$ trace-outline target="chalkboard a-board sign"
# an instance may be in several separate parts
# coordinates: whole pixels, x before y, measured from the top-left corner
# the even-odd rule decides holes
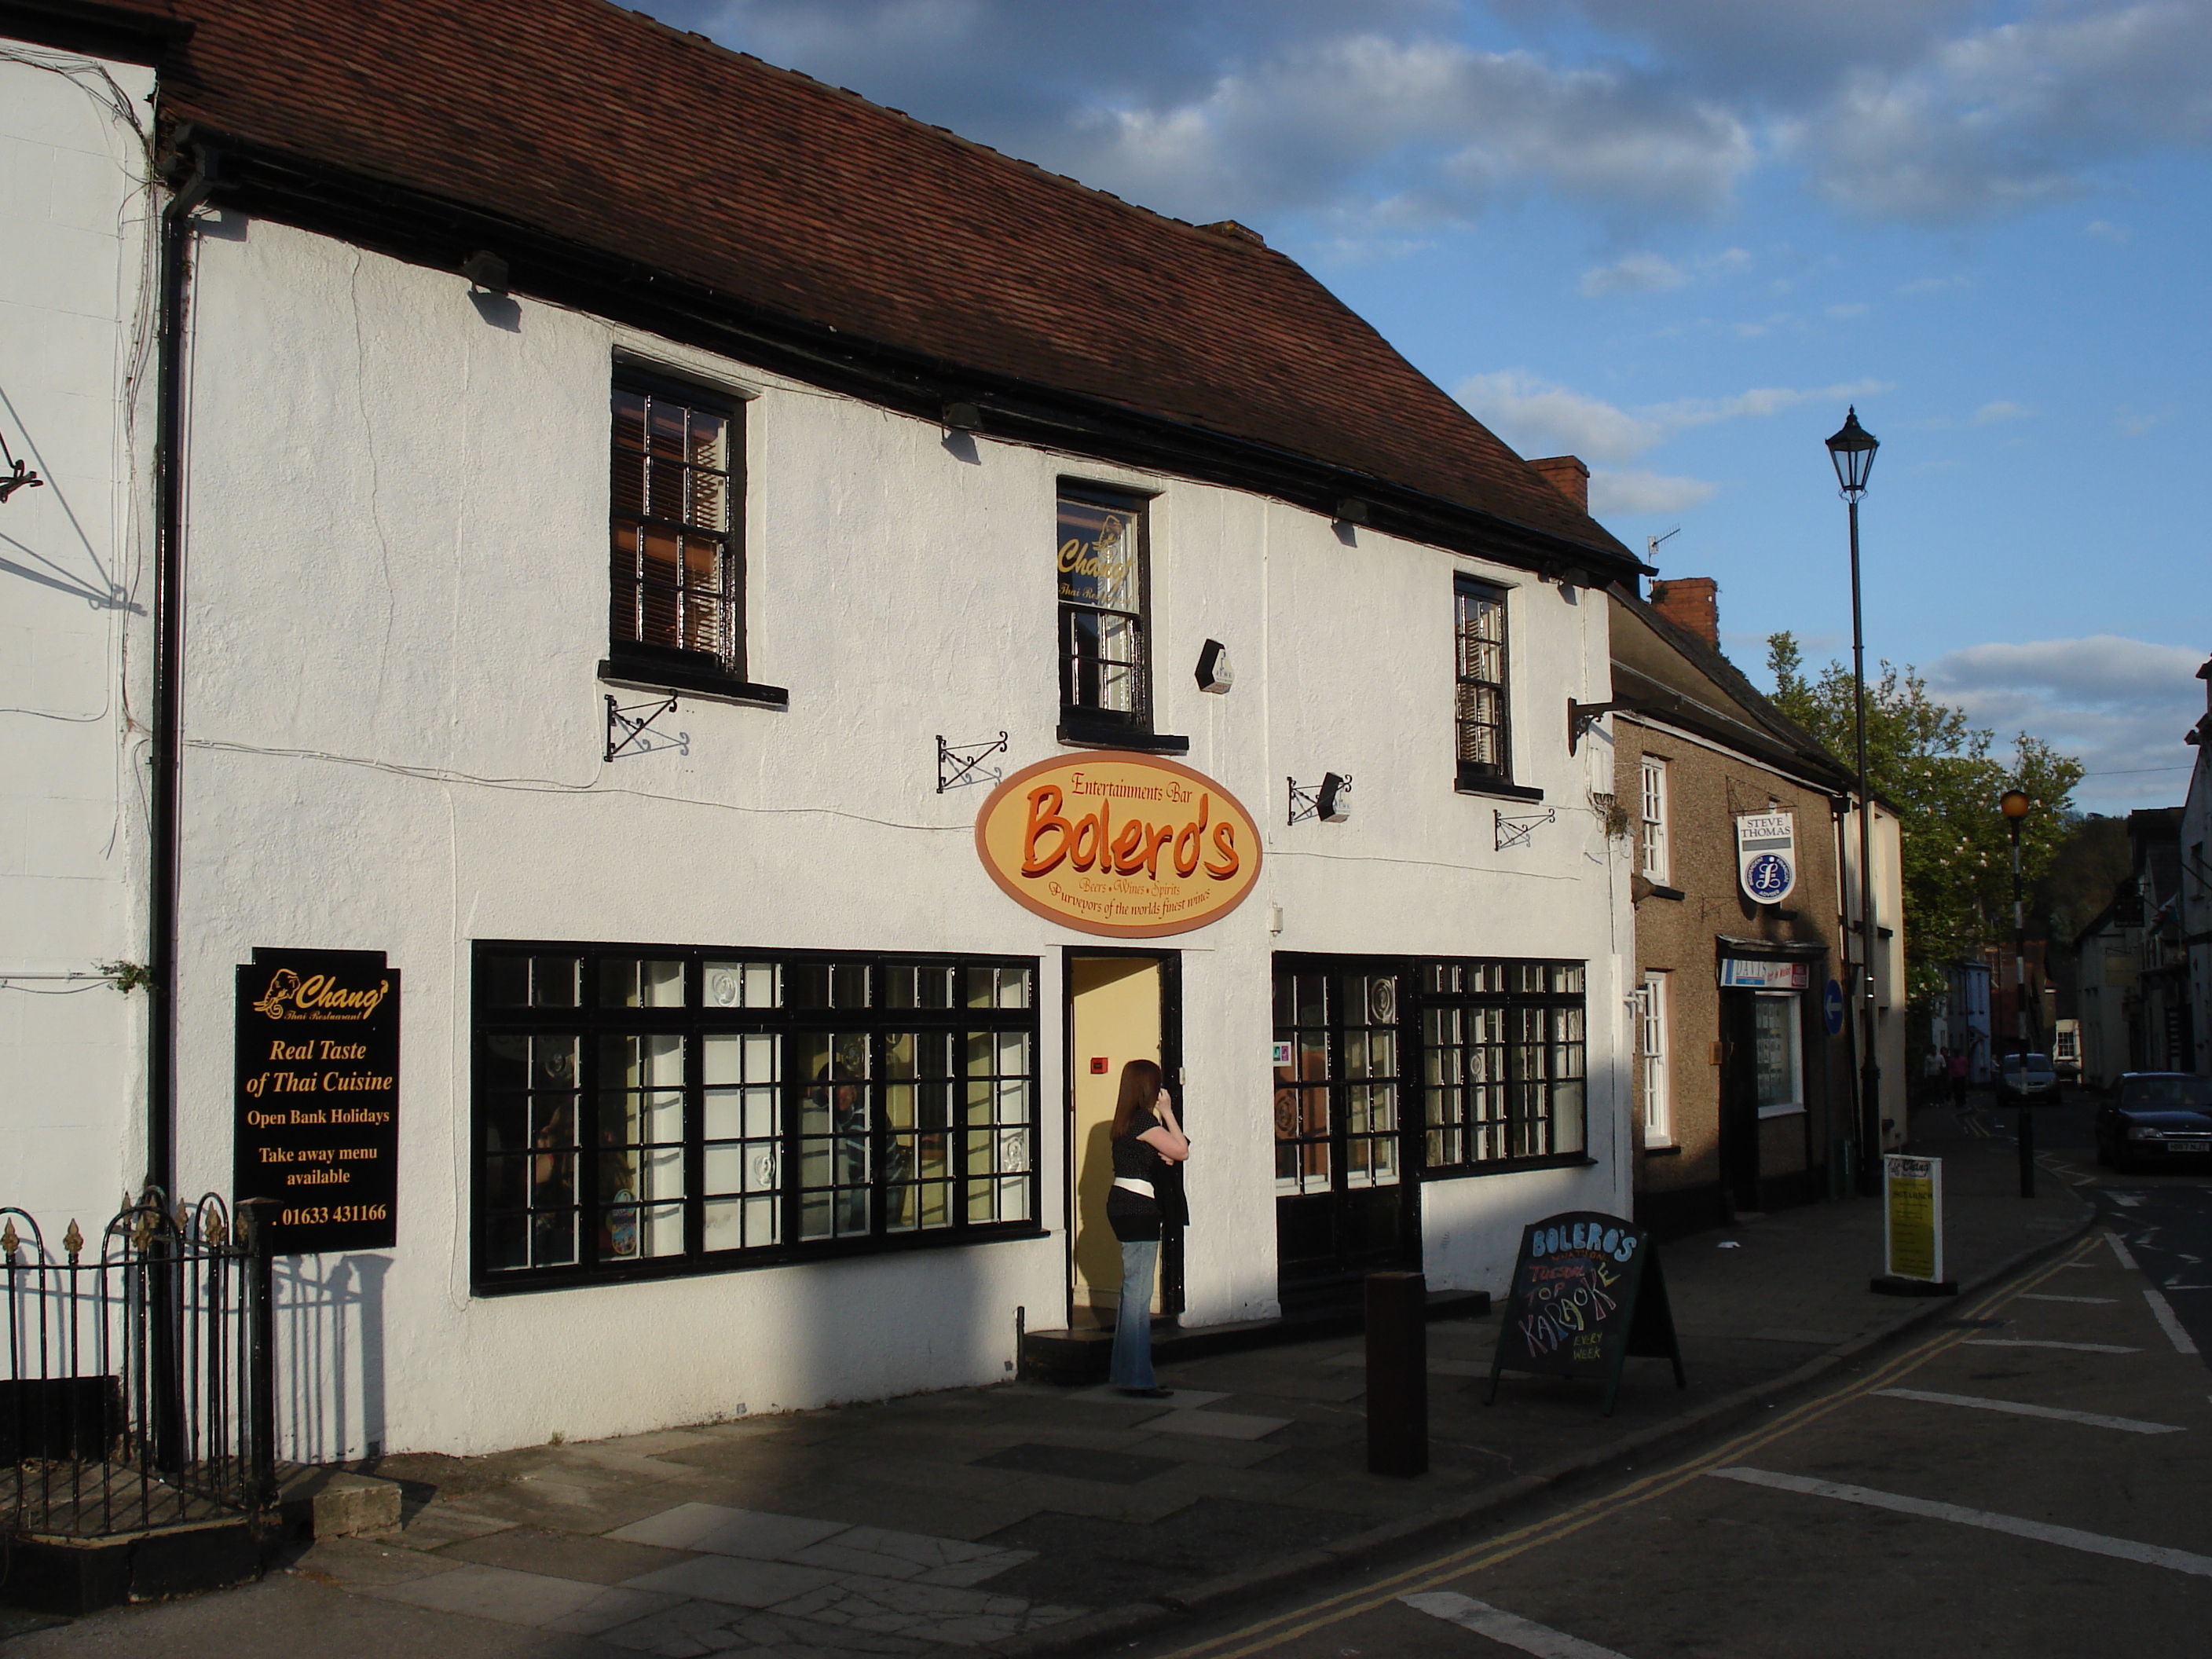
[[[380,951],[255,950],[253,963],[236,969],[234,1189],[235,1200],[271,1200],[258,1210],[277,1255],[380,1249],[395,1245],[401,977]]]
[[[1601,1212],[1570,1212],[1547,1218],[1524,1229],[1490,1380],[1488,1401],[1494,1401],[1504,1370],[1571,1376],[1604,1374],[1608,1379],[1602,1413],[1612,1414],[1626,1357],[1632,1356],[1670,1358],[1678,1388],[1687,1385],[1661,1271],[1649,1230]]]

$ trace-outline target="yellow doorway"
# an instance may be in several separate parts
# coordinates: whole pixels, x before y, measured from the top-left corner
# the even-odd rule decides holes
[[[1113,1178],[1109,1133],[1123,1065],[1133,1058],[1162,1063],[1163,976],[1161,961],[1155,957],[1070,957],[1068,965],[1072,1120],[1069,1139],[1074,1235],[1071,1285],[1071,1323],[1076,1325],[1110,1323],[1120,1298],[1120,1248],[1105,1218],[1105,1202]],[[1152,1311],[1162,1310],[1157,1291]]]

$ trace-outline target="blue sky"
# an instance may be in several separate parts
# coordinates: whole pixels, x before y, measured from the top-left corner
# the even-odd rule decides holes
[[[1790,629],[1816,660],[1849,650],[1844,514],[1822,443],[1851,403],[1882,444],[1862,514],[1869,653],[1919,666],[1939,693],[2001,735],[2028,729],[2086,762],[2078,805],[2107,812],[2178,801],[2187,778],[2182,733],[2206,705],[2194,671],[2212,647],[2212,595],[2191,462],[2207,438],[2205,272],[2212,267],[2212,0],[1987,4],[1967,0],[653,0],[655,15],[1182,218],[1242,220],[1304,264],[1523,454],[1578,453],[1593,466],[1594,509],[1632,547],[1680,527],[1656,555],[1662,573],[1719,580],[1724,647],[1763,684],[1765,635]]]

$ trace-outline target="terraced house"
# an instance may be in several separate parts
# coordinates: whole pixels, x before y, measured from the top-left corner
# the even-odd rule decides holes
[[[1188,1231],[1168,1242],[1159,1312],[1200,1326],[1328,1306],[1376,1266],[1420,1266],[1434,1287],[1502,1290],[1525,1221],[1631,1204],[1629,866],[1606,821],[1613,766],[1604,725],[1571,747],[1568,703],[1608,701],[1608,585],[1638,569],[1624,547],[1284,255],[1237,223],[1183,224],[598,0],[376,5],[181,0],[167,5],[0,5],[0,112],[15,211],[0,278],[0,422],[43,477],[5,501],[9,809],[21,825],[0,909],[9,1199],[94,1226],[125,1187],[270,1200],[288,1455],[489,1448],[1000,1378],[1028,1333],[1090,1329],[1120,1294],[1102,1229],[1103,1115],[1127,1059],[1160,1060],[1193,1138]]]

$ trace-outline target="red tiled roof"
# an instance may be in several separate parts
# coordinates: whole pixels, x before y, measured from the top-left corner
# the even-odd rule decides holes
[[[193,22],[190,44],[167,63],[165,111],[295,156],[514,220],[712,289],[750,307],[884,347],[1076,395],[1358,471],[1619,558],[1625,550],[1291,260],[1251,240],[1163,217],[831,88],[596,0],[175,0],[142,8]]]

